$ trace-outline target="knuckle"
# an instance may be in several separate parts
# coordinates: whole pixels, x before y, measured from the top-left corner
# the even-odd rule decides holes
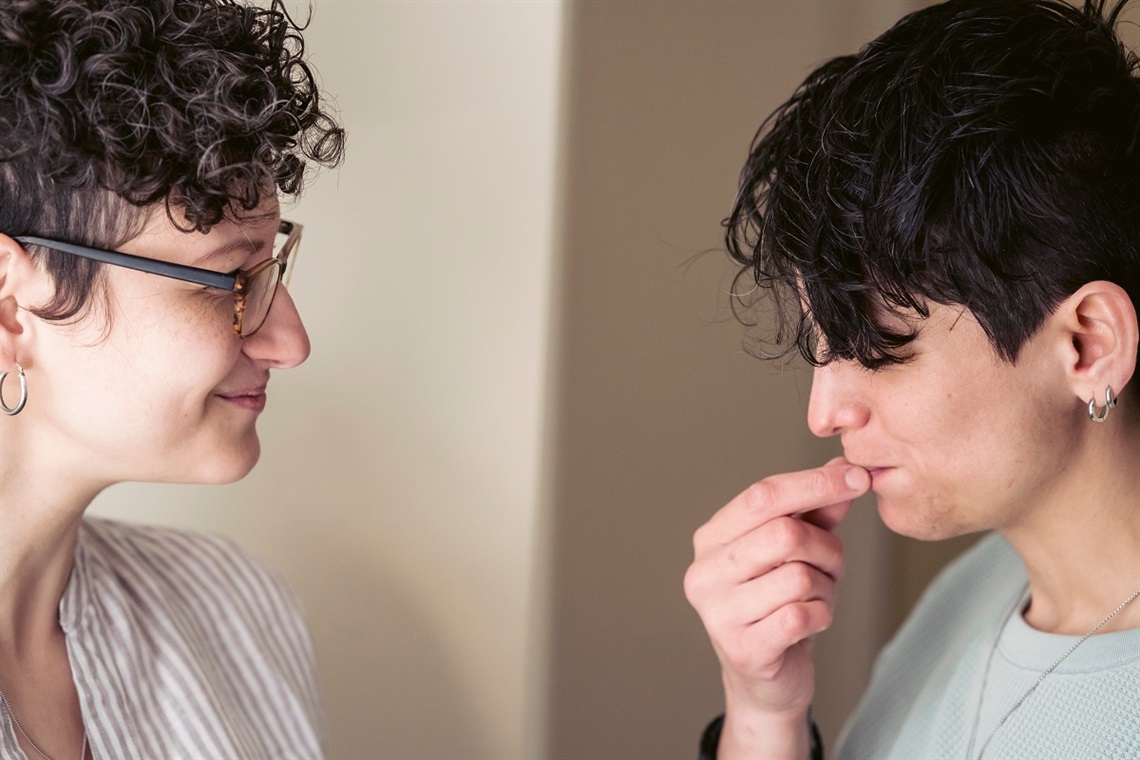
[[[845,572],[846,561],[845,556],[846,552],[842,541],[832,533],[820,530],[816,534],[816,539],[820,542],[818,551],[821,561],[820,568],[837,580],[841,580]]]
[[[791,604],[783,608],[780,612],[778,623],[783,634],[790,641],[797,641],[811,634],[810,625],[810,615],[805,605],[799,604]]]
[[[774,548],[783,553],[789,553],[802,543],[805,532],[805,525],[800,521],[790,517],[784,517],[770,522],[770,539]]]
[[[698,527],[692,534],[692,545],[695,559],[699,559],[718,549],[723,543],[722,530],[718,526],[715,520],[711,520]]]
[[[822,535],[825,539],[838,560],[842,561],[845,559],[846,553],[843,541],[833,533],[829,532],[823,532]]]
[[[837,545],[835,550],[836,554],[836,571],[834,576],[837,581],[843,579],[846,574],[846,554],[842,543],[836,540]]]
[[[707,595],[708,585],[707,574],[702,563],[694,562],[687,570],[684,576],[683,585],[686,597],[692,606],[698,607]]]
[[[744,505],[751,514],[763,514],[769,511],[778,501],[778,488],[770,480],[763,480],[755,483],[743,492],[742,497]]]
[[[699,556],[704,548],[710,543],[707,537],[709,529],[707,524],[703,525],[694,532],[692,541],[693,545],[694,555]]]
[[[831,473],[818,469],[810,472],[805,484],[805,488],[812,497],[823,497],[835,491]]]
[[[797,599],[805,598],[810,594],[814,587],[815,581],[812,571],[808,566],[802,563],[793,563],[788,566],[788,577],[789,592],[792,598]]]

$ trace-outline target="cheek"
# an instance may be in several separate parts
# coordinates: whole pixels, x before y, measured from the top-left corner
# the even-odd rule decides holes
[[[897,440],[903,441],[902,470],[880,494],[880,511],[886,524],[897,532],[926,539],[937,539],[997,526],[1033,502],[1037,489],[1064,468],[1064,461],[1058,461],[1056,447],[1045,443],[1057,440],[1059,420],[1056,415],[1043,414],[1032,389],[1025,394],[981,392],[965,383],[963,387],[945,390],[929,400],[924,413],[914,418]]]
[[[943,406],[930,409],[928,428],[924,431],[922,468],[946,489],[1007,488],[1013,481],[1012,477],[1025,456],[1027,446],[1037,435],[1025,426],[1026,414],[1013,403],[1005,403],[994,394],[963,394],[952,392],[946,395]]]
[[[155,276],[136,273],[129,270],[115,270],[107,286],[116,322],[121,318],[138,326],[140,331],[175,334],[186,331],[202,332],[215,332],[231,326],[234,307],[234,295]]]
[[[162,297],[143,297],[122,301],[104,341],[95,347],[98,356],[93,360],[102,387],[106,389],[108,406],[146,420],[147,424],[159,426],[201,417],[209,395],[233,368],[240,354],[240,342],[234,339],[216,301],[178,297],[197,294],[167,294]]]

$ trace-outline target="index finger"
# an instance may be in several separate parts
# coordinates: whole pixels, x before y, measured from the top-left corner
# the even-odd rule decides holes
[[[861,467],[834,460],[823,467],[771,476],[752,485],[722,508],[697,532],[694,541],[698,548],[709,544],[722,545],[730,543],[761,525],[781,516],[794,515],[850,501],[868,491],[872,483],[869,474]]]

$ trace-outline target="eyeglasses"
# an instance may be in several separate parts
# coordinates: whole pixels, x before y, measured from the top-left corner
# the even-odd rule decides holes
[[[236,336],[247,339],[262,327],[269,313],[278,285],[288,286],[301,236],[302,225],[282,219],[279,226],[274,255],[247,270],[237,270],[225,273],[138,256],[34,236],[14,236],[19,243],[43,246],[54,251],[78,256],[100,262],[231,292],[235,295],[233,329]]]

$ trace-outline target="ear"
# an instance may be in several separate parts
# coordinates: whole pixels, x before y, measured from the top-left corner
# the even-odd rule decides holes
[[[1111,387],[1116,395],[1120,394],[1135,373],[1140,337],[1136,307],[1125,290],[1116,284],[1105,281],[1096,281],[1085,285],[1064,301],[1052,316],[1067,341],[1064,351],[1066,376],[1073,393],[1085,403],[1092,399],[1102,406],[1106,388]]]
[[[0,234],[0,370],[8,368],[17,361],[29,367],[32,359],[26,355],[28,339],[27,330],[30,319],[25,309],[28,304],[38,302],[36,297],[43,288],[45,277],[21,245],[9,236]]]

